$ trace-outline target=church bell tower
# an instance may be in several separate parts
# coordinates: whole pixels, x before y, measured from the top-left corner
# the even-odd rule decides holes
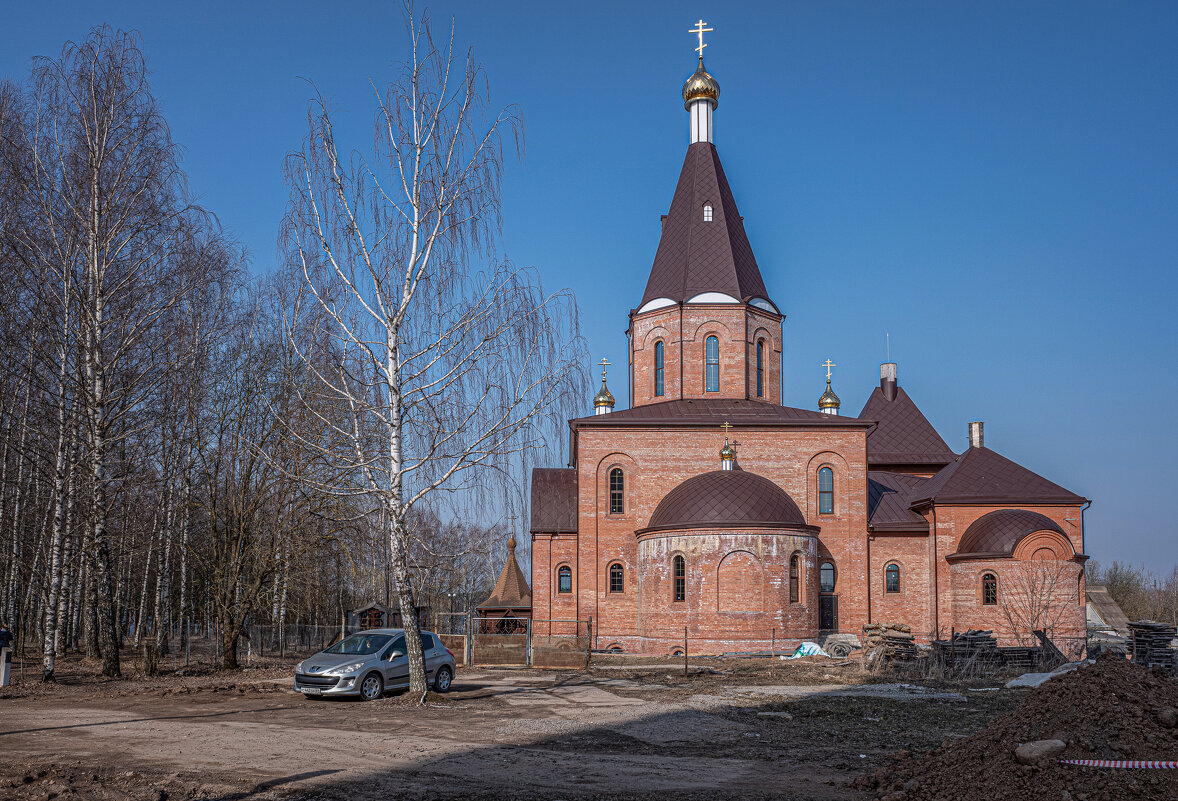
[[[781,357],[783,316],[769,298],[714,142],[714,118],[721,86],[705,67],[703,34],[711,31],[702,20],[690,32],[699,38],[697,68],[682,87],[682,98],[689,117],[689,145],[668,213],[662,217],[660,240],[642,300],[629,316],[631,401],[634,406],[684,399],[742,399],[781,404]]]

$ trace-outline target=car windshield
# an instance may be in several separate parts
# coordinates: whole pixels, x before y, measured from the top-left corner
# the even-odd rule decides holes
[[[391,635],[385,634],[355,634],[347,637],[324,651],[329,654],[363,655],[365,656],[374,654],[391,641]]]

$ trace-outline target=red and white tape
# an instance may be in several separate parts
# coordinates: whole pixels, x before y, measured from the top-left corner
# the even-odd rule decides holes
[[[1101,760],[1079,759],[1066,759],[1059,762],[1066,764],[1088,767],[1134,769],[1178,769],[1178,761],[1142,760]]]

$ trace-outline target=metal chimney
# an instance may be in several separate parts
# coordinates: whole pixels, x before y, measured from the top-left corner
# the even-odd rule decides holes
[[[880,386],[884,396],[889,401],[894,400],[896,396],[897,384],[897,364],[890,362],[881,364],[880,371]]]
[[[969,448],[979,448],[983,447],[984,440],[983,431],[983,422],[979,421],[975,421],[968,424]]]

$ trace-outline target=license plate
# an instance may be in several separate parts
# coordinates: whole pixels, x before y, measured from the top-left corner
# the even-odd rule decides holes
[[[310,695],[318,695],[322,693],[322,689],[317,687],[303,687],[299,689],[302,693]]]

